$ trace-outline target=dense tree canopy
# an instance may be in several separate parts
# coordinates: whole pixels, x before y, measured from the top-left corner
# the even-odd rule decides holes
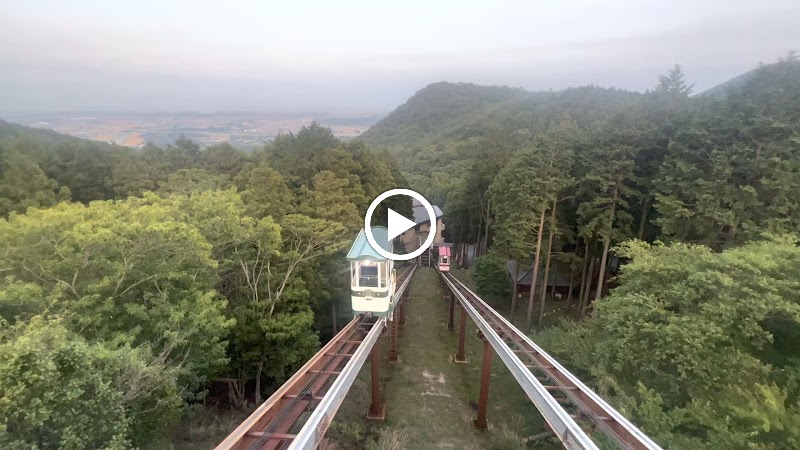
[[[24,283],[37,285],[48,300],[47,310],[63,315],[66,324],[88,339],[109,342],[119,345],[149,345],[182,368],[184,384],[192,391],[225,363],[224,342],[230,323],[222,315],[226,303],[213,291],[215,262],[211,257],[211,248],[196,228],[174,219],[178,212],[152,194],[148,197],[120,202],[94,202],[87,207],[77,203],[63,203],[53,208],[31,210],[25,215],[16,215],[0,223],[0,262],[5,280],[0,286]]]
[[[4,381],[0,389],[0,419],[0,446],[10,449],[48,448],[82,449],[91,448],[123,449],[143,445],[155,447],[162,444],[163,429],[178,418],[181,402],[173,371],[151,356],[145,347],[134,349],[128,347],[110,348],[100,343],[91,343],[70,332],[58,321],[36,316],[31,321],[3,329],[0,335],[0,374]]]
[[[2,169],[0,173],[0,217],[7,217],[11,212],[23,213],[30,207],[48,207],[54,205],[60,200],[69,200],[70,192],[68,188],[57,189],[57,182],[46,176],[39,166],[28,157],[15,151],[11,152],[0,152],[0,161],[2,161]]]
[[[537,334],[537,340],[658,441],[675,448],[791,449],[800,446],[800,285],[800,128],[800,61],[793,55],[760,67],[724,90],[696,96],[678,65],[659,78],[650,92],[635,93],[589,86],[550,93],[442,82],[426,87],[356,141],[343,142],[317,123],[280,135],[250,155],[225,142],[204,149],[183,136],[164,149],[150,143],[138,149],[83,140],[0,122],[0,379],[0,445],[4,448],[127,448],[160,442],[188,405],[206,396],[209,387],[226,386],[229,405],[247,409],[304,362],[350,313],[343,251],[358,229],[371,198],[394,187],[414,187],[445,210],[446,240],[455,243],[454,263],[478,255],[474,272],[481,292],[507,297],[506,262],[515,258],[520,268],[533,263],[531,280],[545,282],[530,291],[526,318],[543,326],[544,303],[556,301],[549,277],[556,260],[569,266],[567,306],[578,305],[574,319]],[[410,214],[410,203],[396,198],[387,203],[398,212]],[[385,218],[385,206],[373,220]]]
[[[706,247],[683,244],[651,246],[640,241],[633,241],[618,248],[617,253],[632,260],[622,271],[619,287],[599,303],[596,316],[580,325],[570,325],[543,333],[539,340],[570,366],[595,383],[601,393],[614,398],[627,414],[632,414],[657,441],[671,444],[671,448],[793,448],[800,444],[800,430],[794,425],[800,417],[800,356],[797,349],[800,332],[800,302],[797,272],[800,268],[800,251],[795,238],[776,238],[717,253]]]
[[[372,153],[361,143],[343,144],[327,129],[316,124],[278,138],[250,156],[226,143],[203,149],[183,136],[165,150],[149,143],[139,150],[64,137],[3,123],[0,132],[0,293],[0,377],[15,381],[0,388],[0,445],[4,448],[103,448],[158,447],[187,404],[202,398],[213,380],[226,380],[230,405],[246,408],[300,366],[333,331],[334,315],[347,315],[348,285],[341,253],[360,227],[370,196],[405,183],[390,155]],[[68,202],[74,185],[76,202]]]
[[[534,262],[533,279],[547,279],[549,255],[571,263],[568,306],[577,303],[582,322],[563,324],[539,336],[543,343],[660,442],[672,448],[796,448],[798,444],[800,367],[797,280],[797,244],[800,204],[800,62],[794,52],[775,63],[762,65],[723,88],[692,96],[693,87],[677,65],[659,78],[651,91],[640,94],[591,87],[541,93],[441,83],[425,88],[362,137],[366,143],[395,152],[410,184],[444,206],[448,240],[455,242],[457,262],[467,254],[489,254],[476,260],[474,275],[486,292],[497,290],[498,257]],[[536,300],[544,311],[545,286],[539,286],[530,293],[529,312]],[[558,135],[570,136],[568,145],[556,145]],[[566,134],[564,115],[573,119]],[[517,296],[515,292],[510,301],[513,312]],[[437,100],[445,95],[451,103]]]

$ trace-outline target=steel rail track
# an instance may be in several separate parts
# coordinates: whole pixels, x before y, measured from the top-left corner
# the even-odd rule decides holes
[[[368,355],[385,326],[386,319],[359,315],[351,321],[272,395],[247,418],[221,443],[217,446],[215,450],[267,450],[316,448]],[[399,302],[417,266],[410,266],[398,278],[396,291],[392,302]],[[300,428],[295,434],[291,432]]]
[[[356,349],[348,364],[341,372],[299,432],[289,448],[293,450],[311,450],[317,448],[326,430],[346,395],[386,324],[386,318],[381,318],[373,327]],[[404,270],[396,281],[396,287],[391,303],[396,307],[403,297],[416,269],[415,263]]]
[[[296,435],[288,433],[294,424],[311,404],[315,395],[313,391],[308,395],[309,388],[325,383],[328,378],[337,374],[335,370],[326,370],[337,358],[340,362],[349,351],[352,345],[348,341],[355,343],[366,319],[358,316],[350,322],[299,370],[230,434],[225,440],[216,447],[217,450],[233,450],[248,449],[257,443],[263,448],[268,442],[274,448],[279,448],[292,441]]]
[[[596,445],[576,420],[590,421],[592,427],[601,430],[621,448],[632,449],[662,450],[659,446],[643,433],[524,334],[462,283],[450,274],[442,273],[442,277],[446,285],[459,299],[462,305],[525,391],[567,449],[597,449]],[[571,414],[566,408],[577,409],[577,413]]]

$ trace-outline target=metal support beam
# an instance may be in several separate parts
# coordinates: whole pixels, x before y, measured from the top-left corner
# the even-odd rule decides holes
[[[454,295],[450,294],[449,297],[450,302],[449,307],[449,317],[447,329],[449,330],[453,330],[455,329],[454,318],[454,314],[455,304],[456,300]]]
[[[385,321],[381,318],[371,328],[353,357],[342,370],[342,373],[338,376],[298,433],[296,438],[289,448],[293,450],[311,450],[318,448],[318,444],[322,439],[331,421],[366,360],[372,350],[379,349],[378,339],[385,326]],[[376,353],[380,364],[380,353]]]
[[[396,363],[398,360],[397,344],[398,338],[398,330],[397,311],[395,311],[390,319],[388,323],[389,333],[389,350],[388,363]]]
[[[380,356],[380,345],[377,344],[373,346],[371,353],[371,389],[372,399],[367,418],[373,420],[383,421],[385,418],[385,405],[382,396],[380,385],[380,378],[379,369],[381,357]]]
[[[401,327],[405,327],[406,317],[406,311],[408,299],[405,294],[401,299],[401,301],[398,306],[399,312],[398,310],[399,315],[398,320]]]
[[[467,314],[466,310],[462,305],[461,309],[459,335],[458,352],[455,357],[455,363],[466,363],[467,361],[465,354],[465,343],[467,320]]]
[[[598,450],[598,447],[587,434],[586,430],[576,422],[572,414],[566,410],[544,385],[575,386],[577,390],[563,390],[567,397],[578,399],[572,403],[591,416],[593,423],[622,448],[649,450],[661,450],[661,448],[598,396],[507,320],[484,302],[466,286],[449,274],[442,274],[443,279],[492,346],[497,354],[551,427],[566,449]],[[513,337],[514,346],[528,349],[529,353],[525,355],[526,362],[522,361],[517,353],[513,351],[500,334],[506,337]],[[541,374],[532,372],[525,364],[537,363],[541,367],[547,366],[554,369]],[[607,421],[599,417],[607,417],[611,419]]]
[[[477,427],[484,429],[487,427],[486,417],[488,404],[489,391],[491,372],[491,366],[493,350],[489,341],[484,339],[484,343],[483,360],[481,380],[478,407],[478,415],[474,422]]]

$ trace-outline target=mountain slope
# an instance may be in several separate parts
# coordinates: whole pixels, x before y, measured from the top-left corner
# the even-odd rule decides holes
[[[482,86],[466,83],[456,83],[440,82],[429,85],[417,92],[407,101],[361,135],[362,139],[371,146],[392,147],[401,143],[422,140],[450,127],[464,116],[474,111],[515,98],[523,97],[527,92],[521,89],[516,89],[505,86]]]
[[[695,95],[698,97],[720,97],[725,95],[729,88],[739,88],[743,86],[756,75],[757,68],[741,74],[733,78]]]
[[[83,139],[58,133],[52,130],[28,127],[0,120],[0,152],[19,153],[28,158],[42,170],[46,176],[56,181],[58,186],[70,187],[71,199],[86,203],[93,200],[113,198],[114,193],[111,184],[114,155],[129,149],[104,142]]]
[[[107,148],[111,148],[110,144],[103,142],[84,139],[64,134],[48,129],[30,127],[8,122],[0,119],[0,147],[12,147],[22,142],[47,147],[62,144],[87,144]]]
[[[770,84],[779,84],[787,78],[792,78],[795,74],[794,70],[800,62],[800,54],[795,51],[789,51],[785,57],[779,58],[777,62],[767,64],[761,63],[755,68],[739,75],[718,85],[704,91],[696,95],[698,97],[708,97],[717,98],[726,96],[727,92],[733,89],[763,89],[768,88]],[[755,80],[760,77],[760,81],[753,83],[749,82]]]
[[[475,166],[470,166],[480,152],[502,152],[513,151],[529,144],[534,136],[546,130],[550,124],[561,119],[565,114],[571,116],[580,127],[587,127],[599,120],[609,117],[613,112],[631,104],[641,97],[639,93],[588,86],[557,91],[532,92],[502,86],[482,86],[471,84],[435,83],[421,90],[381,121],[362,134],[360,138],[372,149],[392,151],[400,169],[412,187],[427,196],[433,203],[444,204],[453,180],[473,172]]]
[[[629,103],[641,94],[624,91],[588,86],[557,91],[530,92],[523,89],[500,86],[483,86],[471,84],[442,82],[429,85],[418,92],[406,102],[360,136],[370,147],[392,150],[399,150],[465,140],[470,138],[483,136],[498,129],[511,134],[519,132],[534,134],[546,128],[549,122],[566,114],[571,115],[580,125],[586,125],[604,116],[609,111]]]

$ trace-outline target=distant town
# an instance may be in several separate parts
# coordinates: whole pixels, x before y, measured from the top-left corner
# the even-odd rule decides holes
[[[252,149],[282,133],[295,132],[305,125],[315,121],[331,128],[337,137],[347,140],[356,137],[379,120],[383,116],[366,114],[362,115],[297,113],[291,114],[247,112],[199,113],[130,113],[75,112],[71,113],[44,113],[3,115],[5,120],[33,127],[45,128],[82,138],[111,142],[130,147],[140,147],[149,142],[162,146],[174,141],[182,134],[194,140],[204,147],[227,141],[242,149]]]

